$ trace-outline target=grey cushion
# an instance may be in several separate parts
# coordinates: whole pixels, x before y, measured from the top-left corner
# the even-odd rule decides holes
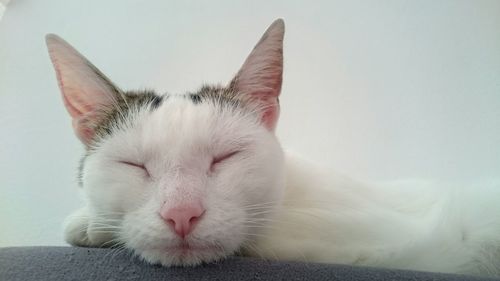
[[[384,269],[310,263],[265,261],[251,258],[233,257],[221,262],[188,268],[177,267],[169,268],[147,264],[125,252],[120,252],[107,249],[67,247],[17,247],[17,248],[0,248],[0,280],[4,281],[55,280],[196,280],[374,280],[493,280],[466,276]]]

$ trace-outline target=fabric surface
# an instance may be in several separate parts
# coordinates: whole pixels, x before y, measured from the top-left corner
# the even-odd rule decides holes
[[[492,279],[455,275],[372,268],[310,263],[265,261],[257,259],[238,257],[233,257],[221,262],[195,267],[186,268],[178,267],[169,268],[147,264],[127,253],[114,251],[109,249],[66,247],[14,247],[14,248],[0,248],[0,280],[5,281],[54,280],[179,280],[358,280],[362,281],[389,280],[493,280]]]

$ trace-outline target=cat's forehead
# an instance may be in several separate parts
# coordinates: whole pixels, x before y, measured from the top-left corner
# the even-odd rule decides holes
[[[198,92],[179,95],[165,95],[161,103],[156,109],[152,109],[140,122],[139,126],[144,136],[158,139],[160,141],[166,141],[178,144],[188,144],[188,142],[205,141],[211,141],[224,138],[230,140],[237,136],[241,137],[251,132],[251,127],[258,123],[258,117],[252,115],[250,111],[237,100],[225,95],[224,91],[220,92],[213,90],[204,89]]]
[[[228,143],[241,142],[248,140],[259,126],[259,118],[240,100],[236,99],[229,89],[220,87],[212,87],[204,86],[199,91],[182,94],[169,94],[159,95],[151,91],[125,93],[125,99],[108,112],[107,118],[97,128],[100,137],[93,148],[97,149],[106,143],[110,139],[112,144],[127,143],[134,143],[148,151],[158,151],[177,149],[191,149],[197,147],[207,148],[228,145]]]
[[[110,136],[117,130],[127,126],[135,117],[144,113],[151,113],[151,116],[163,115],[161,118],[149,118],[150,120],[144,120],[144,125],[155,125],[159,127],[174,123],[187,123],[182,120],[194,119],[187,116],[179,117],[183,112],[190,111],[193,117],[201,117],[208,114],[209,109],[215,110],[222,108],[231,108],[237,110],[242,110],[242,105],[241,101],[237,99],[231,89],[217,86],[204,86],[197,91],[180,94],[158,94],[152,90],[134,91],[129,91],[121,93],[121,98],[115,100],[112,106],[106,109],[103,119],[96,125],[97,139],[102,140]],[[212,116],[204,116],[208,118]]]

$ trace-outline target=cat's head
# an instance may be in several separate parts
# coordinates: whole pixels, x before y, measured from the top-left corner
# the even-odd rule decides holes
[[[282,83],[284,22],[278,19],[268,29],[248,57],[239,71],[227,86],[205,86],[197,91],[180,95],[159,95],[153,92],[122,91],[70,45],[55,35],[48,35],[46,39],[51,59],[54,65],[65,106],[71,117],[74,131],[87,149],[81,167],[81,183],[88,203],[85,233],[88,245],[109,245],[120,243],[148,261],[165,265],[193,265],[222,258],[251,243],[283,196],[283,152],[274,134],[279,112],[278,98]]]

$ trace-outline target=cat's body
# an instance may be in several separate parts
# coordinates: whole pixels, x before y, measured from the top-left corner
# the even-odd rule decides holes
[[[475,187],[448,186],[441,184],[413,180],[378,183],[363,183],[322,169],[297,157],[286,157],[286,184],[284,202],[273,218],[273,224],[269,229],[251,248],[252,255],[265,257],[316,262],[339,263],[442,272],[448,272],[487,275],[500,275],[500,207],[498,203],[500,196],[500,190],[498,185]]]
[[[418,183],[400,184],[364,184],[319,169],[293,157],[285,156],[274,134],[279,112],[278,97],[281,91],[283,22],[278,20],[269,28],[228,86],[206,86],[195,92],[182,95],[159,95],[152,92],[123,92],[69,45],[56,36],[48,36],[47,41],[66,107],[72,118],[75,132],[87,149],[81,168],[81,181],[87,205],[68,218],[65,229],[67,241],[73,245],[90,246],[122,246],[148,261],[165,265],[191,265],[218,260],[234,253],[240,253],[265,258],[354,264],[446,272],[455,272],[491,275],[500,274],[500,192],[499,188],[483,189],[447,188]]]

